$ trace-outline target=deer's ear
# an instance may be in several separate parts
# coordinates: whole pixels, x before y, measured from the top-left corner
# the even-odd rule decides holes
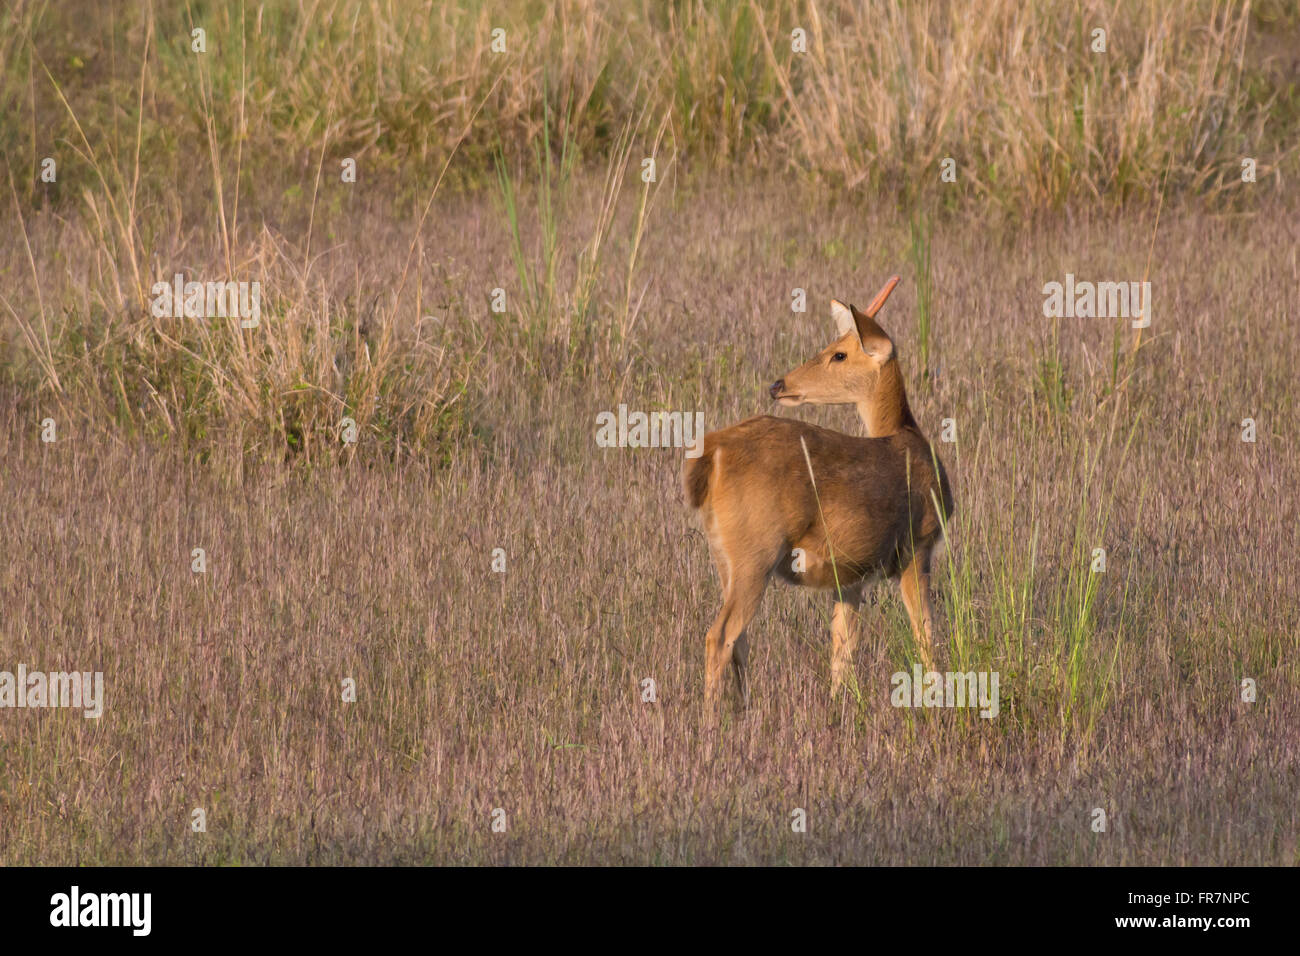
[[[831,304],[831,311],[837,327],[838,334],[842,336],[852,331],[857,337],[858,329],[851,308],[837,300],[832,299]]]
[[[886,335],[864,337],[861,339],[864,352],[876,363],[882,365],[894,355],[894,347],[891,339]]]
[[[875,318],[899,281],[899,276],[895,275],[889,279],[877,294],[865,311],[859,311],[854,306],[849,306],[864,352],[879,365],[884,365],[894,354],[894,347],[891,339],[882,327],[876,322]]]

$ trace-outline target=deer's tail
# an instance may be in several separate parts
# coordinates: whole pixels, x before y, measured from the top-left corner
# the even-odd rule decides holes
[[[714,466],[714,450],[706,450],[699,457],[686,459],[683,469],[683,481],[686,497],[692,508],[699,509],[708,499],[709,488]]]

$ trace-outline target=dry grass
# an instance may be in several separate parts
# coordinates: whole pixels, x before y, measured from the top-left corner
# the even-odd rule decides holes
[[[150,169],[141,189],[161,201],[193,175],[193,159],[217,147],[228,163],[224,188],[271,194],[309,177],[318,158],[358,157],[365,180],[411,191],[418,175],[432,176],[458,147],[466,155],[455,176],[479,182],[498,147],[514,158],[530,158],[547,109],[562,120],[553,134],[571,140],[587,158],[606,155],[626,125],[650,114],[667,122],[666,150],[701,164],[751,162],[797,170],[833,186],[910,195],[937,181],[941,159],[953,157],[967,188],[946,197],[1014,210],[1081,199],[1113,203],[1147,199],[1168,173],[1173,191],[1216,192],[1237,182],[1241,156],[1258,156],[1262,177],[1279,184],[1283,169],[1295,170],[1300,95],[1288,51],[1298,24],[1294,11],[1281,2],[1122,0],[1023,2],[1016,0],[870,0],[746,0],[616,3],[586,0],[429,3],[359,0],[104,8],[96,3],[19,0],[7,11],[0,55],[0,152],[27,199],[76,200],[93,161],[61,101],[64,94],[99,156],[129,160],[138,135]],[[66,170],[56,186],[33,183],[31,171],[53,154]],[[208,54],[190,53],[190,30],[207,30]],[[1092,30],[1107,30],[1106,53],[1092,52]],[[505,53],[492,52],[493,29],[505,30]],[[794,52],[793,30],[806,31],[807,53]]]
[[[1297,233],[1294,14],[1278,3],[809,3],[432,5],[423,17],[398,4],[332,0],[199,10],[212,53],[188,53],[188,13],[18,1],[0,11],[0,475],[9,500],[0,518],[0,668],[103,670],[108,700],[98,722],[64,711],[0,710],[0,863],[287,862],[1298,863],[1300,692],[1296,474]],[[892,271],[906,276],[881,318],[898,343],[913,406],[931,437],[951,417],[959,442],[941,447],[958,502],[950,548],[938,566],[940,662],[1001,673],[1001,715],[893,709],[889,676],[911,662],[906,616],[889,587],[869,607],[852,693],[828,701],[827,598],[774,586],[753,628],[753,706],[704,731],[701,643],[718,595],[704,544],[680,498],[678,451],[597,448],[596,413],[616,409],[702,411],[710,429],[768,409],[764,386],[828,341],[830,296],[863,299]],[[1154,325],[1138,338],[1123,320],[1045,320],[1041,287],[1069,272],[1092,281],[1152,281]],[[149,290],[176,274],[262,283],[262,324],[154,317]],[[1106,57],[1087,51],[1087,29],[1099,19],[1111,28]],[[856,433],[848,410],[798,413]],[[939,185],[935,164],[954,149],[960,182]],[[58,183],[32,180],[43,155],[60,157]],[[1259,157],[1261,182],[1237,181],[1241,155]],[[510,24],[504,60],[487,52],[497,22]],[[790,25],[808,27],[810,53],[789,53]],[[339,159],[358,157],[358,183],[339,182]],[[809,810],[809,833],[790,832],[792,808]],[[790,312],[792,289],[808,290],[809,313]],[[343,417],[357,421],[356,445],[339,442]],[[1089,573],[1093,548],[1107,549],[1107,572]],[[1111,816],[1105,835],[1089,828],[1095,806]],[[189,831],[195,807],[208,811],[207,833]],[[1244,676],[1259,683],[1256,703],[1240,701]],[[207,573],[190,571],[194,547],[207,550]],[[1258,422],[1258,442],[1239,440],[1245,417]],[[642,679],[657,681],[658,702],[641,702]],[[636,175],[653,152],[658,182]]]
[[[711,428],[768,408],[762,387],[828,338],[827,297],[869,293],[904,257],[910,222],[884,208],[849,208],[757,180],[740,187],[705,181],[661,196],[642,246],[643,319],[621,353],[532,343],[489,312],[481,293],[513,272],[510,234],[496,199],[447,202],[429,228],[446,317],[441,336],[482,343],[464,405],[471,437],[442,447],[446,458],[357,456],[332,467],[254,463],[235,473],[101,425],[71,425],[42,446],[32,396],[9,395],[0,442],[5,487],[2,662],[104,670],[108,710],[98,723],[64,712],[5,711],[0,727],[0,841],[3,862],[453,862],[1296,863],[1300,693],[1297,645],[1295,442],[1295,206],[1244,219],[1165,210],[1151,263],[1156,318],[1136,355],[1122,322],[1043,319],[1041,283],[1064,276],[1140,277],[1146,265],[1152,217],[1087,216],[995,235],[954,222],[931,235],[935,369],[920,389],[912,280],[898,289],[882,320],[896,337],[924,428],[955,417],[960,444],[943,447],[959,507],[950,550],[939,566],[942,660],[1002,673],[1002,715],[894,710],[888,675],[910,665],[905,614],[889,588],[867,612],[856,694],[830,704],[824,597],[773,587],[754,629],[752,708],[701,734],[702,638],[718,597],[711,566],[679,496],[679,452],[596,448],[595,412],[612,407],[702,409]],[[321,282],[394,284],[410,235],[381,203],[348,211],[348,226],[367,238],[320,260]],[[582,246],[592,221],[580,212],[562,220],[561,242]],[[630,244],[637,206],[630,196],[611,241]],[[808,418],[851,430],[850,413],[809,409]],[[789,313],[791,287],[813,290],[809,315]],[[624,275],[613,269],[597,298],[621,301]],[[1106,575],[1086,573],[1092,546],[1108,548]],[[1259,681],[1258,703],[1239,702],[1242,676]],[[1091,808],[1109,810],[1109,833],[1090,832]],[[790,832],[792,808],[809,809],[809,833]],[[192,808],[207,808],[208,834],[188,831]],[[1244,416],[1260,422],[1257,444],[1239,441]],[[656,679],[659,703],[641,703],[638,681]],[[207,549],[208,574],[190,572],[191,548]],[[492,808],[508,811],[507,834],[490,832]],[[358,683],[358,703],[341,703],[341,679]],[[507,552],[506,574],[490,572],[494,547]],[[600,180],[578,180],[576,195],[598,195]]]
[[[1252,211],[1282,195],[1283,170],[1297,159],[1295,66],[1278,49],[1300,24],[1271,4],[983,4],[977,17],[958,4],[803,5],[780,1],[633,7],[569,0],[553,6],[458,4],[412,18],[404,6],[332,0],[192,11],[15,4],[6,10],[0,76],[0,136],[8,182],[3,204],[16,229],[0,263],[0,374],[64,418],[174,443],[235,473],[251,460],[338,458],[340,422],[351,418],[368,439],[357,448],[390,459],[406,448],[435,459],[478,434],[464,400],[480,354],[514,334],[498,322],[451,339],[440,326],[444,313],[471,312],[496,288],[509,289],[522,330],[520,364],[535,378],[626,363],[645,304],[640,252],[659,185],[713,164],[753,176],[794,167],[797,182],[862,203],[889,196],[919,224],[907,241],[923,274],[927,210],[954,211],[985,223],[1014,223],[1025,210],[1144,207],[1154,195]],[[201,279],[262,282],[266,328],[253,336],[228,325],[176,325],[150,315],[151,287],[179,272]],[[475,289],[460,283],[429,222],[496,190],[503,206],[470,213],[508,221],[514,267]],[[356,218],[379,194],[408,237],[381,260],[347,251],[372,239]],[[922,281],[920,355],[929,356],[930,282]],[[653,189],[636,180],[643,154],[656,157],[659,178]],[[1238,180],[1241,156],[1255,156],[1261,181],[1247,187]],[[208,53],[191,53],[186,38],[196,22],[207,31]],[[940,183],[937,168],[946,155],[959,161],[958,183]],[[808,53],[789,50],[787,25],[808,30]],[[1106,23],[1107,53],[1091,52],[1090,24]],[[341,158],[357,159],[359,183],[339,182]],[[58,159],[57,182],[32,176],[47,156]],[[507,53],[492,53],[492,30],[505,23]],[[517,205],[532,198],[536,218],[521,223]],[[615,220],[635,195],[633,226]]]

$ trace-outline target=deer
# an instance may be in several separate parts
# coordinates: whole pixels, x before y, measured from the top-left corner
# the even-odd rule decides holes
[[[900,280],[893,275],[864,311],[832,299],[831,310],[839,337],[819,354],[772,384],[768,393],[780,406],[855,405],[867,437],[854,437],[793,418],[762,415],[705,435],[698,456],[686,459],[682,476],[687,503],[698,513],[722,587],[722,606],[706,635],[706,701],[717,705],[723,671],[731,664],[742,707],[748,702],[748,630],[770,578],[833,593],[831,695],[837,697],[851,668],[858,635],[849,616],[861,606],[866,585],[887,578],[898,582],[922,664],[932,670],[933,627],[930,594],[931,559],[955,507],[945,470],[910,410],[894,342],[874,319]]]

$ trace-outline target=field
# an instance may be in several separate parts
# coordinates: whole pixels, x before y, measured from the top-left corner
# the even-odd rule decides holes
[[[339,1],[250,7],[180,8],[114,16],[90,4],[16,4],[0,15],[4,230],[0,238],[0,608],[0,670],[103,671],[104,713],[0,707],[0,864],[1295,864],[1300,861],[1300,559],[1295,548],[1300,290],[1298,20],[1283,4],[995,3],[978,19],[961,4],[813,4],[527,5],[436,7]],[[946,465],[958,507],[935,572],[939,668],[1000,674],[1000,712],[893,707],[890,678],[917,657],[896,586],[875,588],[849,692],[829,697],[829,597],[773,584],[751,631],[751,702],[742,710],[728,691],[716,723],[703,705],[704,634],[719,606],[718,578],[680,487],[681,449],[599,447],[597,414],[628,409],[701,412],[707,430],[772,412],[859,434],[852,408],[774,409],[766,386],[832,341],[831,297],[863,304],[891,273],[904,276],[879,319],[897,344],[912,407]],[[155,285],[174,276],[261,282],[260,324],[157,315]],[[1045,283],[1149,280],[1152,319],[1044,317]],[[899,39],[852,67],[879,22]],[[510,22],[504,66],[491,60],[492,25]],[[789,53],[789,23],[808,23],[811,53]],[[1108,54],[1089,51],[1089,28],[1111,23]],[[202,22],[210,52],[190,54],[190,25]],[[1257,158],[1257,181],[1241,182],[1242,156]],[[58,158],[56,182],[39,178],[45,156]]]

